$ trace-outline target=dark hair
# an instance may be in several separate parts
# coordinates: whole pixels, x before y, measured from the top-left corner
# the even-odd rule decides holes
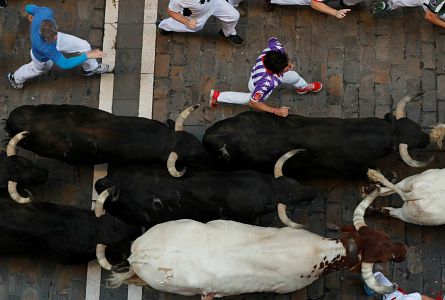
[[[43,39],[47,42],[50,43],[54,42],[55,37],[57,34],[57,26],[55,22],[51,20],[43,20],[40,25],[39,30],[40,35],[42,39]]]
[[[289,63],[289,59],[286,53],[278,51],[279,50],[271,50],[266,53],[263,60],[264,66],[270,71],[275,74],[277,74],[282,73]]]

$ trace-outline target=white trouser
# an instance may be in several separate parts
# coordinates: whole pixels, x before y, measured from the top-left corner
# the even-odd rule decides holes
[[[309,5],[311,4],[311,0],[271,0],[272,5],[273,4],[282,5]],[[357,4],[363,1],[364,0],[343,0],[344,4],[350,6]]]
[[[181,23],[177,21],[172,18],[168,18],[160,22],[158,27],[162,29],[167,31],[180,32],[196,32],[202,30],[202,29],[210,16],[214,16],[222,21],[222,30],[225,36],[236,35],[236,31],[235,27],[238,21],[240,16],[238,11],[230,4],[224,0],[212,0],[216,2],[214,12],[210,12],[204,16],[198,17],[197,22],[196,28],[192,29]]]
[[[402,7],[418,7],[423,5],[424,1],[422,0],[389,0],[389,9],[391,10],[396,9]]]
[[[419,293],[405,294],[398,290],[395,291],[395,292],[387,294],[382,295],[382,300],[393,300],[391,299],[400,300],[421,300],[421,296]],[[391,286],[393,284],[380,272],[374,272],[374,277],[379,284],[387,286]]]
[[[44,62],[37,60],[32,53],[31,49],[31,57],[32,61],[28,64],[24,65],[14,72],[14,76],[16,83],[24,83],[28,79],[41,75],[48,71],[52,68],[53,64],[51,60]],[[64,53],[83,53],[91,51],[91,47],[88,42],[72,35],[66,34],[59,31],[57,35],[56,45],[56,49]],[[82,64],[83,71],[92,71],[98,67],[98,63],[96,59],[89,59]]]
[[[249,81],[248,86],[250,93],[234,92],[221,92],[218,98],[218,102],[223,102],[227,103],[247,105],[251,99],[251,95],[254,90],[253,79],[250,77]],[[283,75],[282,83],[291,85],[296,88],[303,88],[308,85],[306,81],[295,71],[287,71]],[[264,101],[269,97],[270,96],[265,96]]]
[[[232,6],[237,7],[238,7],[239,3],[243,0],[228,0],[228,1]]]

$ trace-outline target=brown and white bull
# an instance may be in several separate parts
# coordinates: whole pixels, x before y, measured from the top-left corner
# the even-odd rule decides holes
[[[373,170],[368,170],[368,177],[372,180],[381,183],[384,187],[380,189],[380,196],[386,196],[395,193],[399,194],[404,204],[400,208],[388,207],[381,208],[381,212],[406,222],[421,225],[433,226],[445,224],[445,217],[444,213],[445,209],[445,169],[430,169],[419,174],[408,177],[396,184],[389,182],[380,172]]]
[[[218,297],[256,292],[288,293],[302,288],[310,284],[325,273],[346,268],[354,269],[361,266],[363,276],[368,286],[381,293],[393,292],[398,285],[382,286],[377,283],[372,275],[372,264],[393,261],[404,261],[406,254],[406,246],[400,243],[394,243],[382,232],[373,230],[366,226],[363,216],[366,208],[378,194],[376,190],[360,203],[354,214],[354,228],[343,228],[343,237],[336,239],[326,238],[302,229],[286,228],[267,228],[220,220],[210,222],[206,224],[190,220],[180,220],[163,223],[153,227],[132,244],[129,273],[114,273],[108,281],[109,287],[116,287],[124,283],[138,283],[162,291],[184,295],[208,295]],[[98,257],[102,265],[106,266],[106,262],[100,253]]]

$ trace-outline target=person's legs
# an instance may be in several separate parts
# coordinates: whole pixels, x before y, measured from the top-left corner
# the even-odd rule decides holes
[[[245,17],[246,15],[246,11],[239,5],[242,0],[227,0],[227,2],[233,6],[238,12],[240,15],[240,17]]]
[[[361,2],[363,2],[363,0],[343,0],[343,4],[347,6],[353,6]]]
[[[66,53],[85,53],[91,51],[91,45],[85,40],[79,38],[75,36],[59,32],[58,31],[56,46],[59,51]],[[82,64],[82,68],[85,72],[89,72],[95,70],[100,66],[96,59],[89,59]]]
[[[293,71],[288,71],[283,74],[283,78],[282,83],[285,84],[289,84],[298,89],[304,88],[309,85],[308,84],[297,72]]]
[[[172,18],[169,18],[162,20],[157,27],[165,31],[176,32],[196,32],[202,30],[208,18],[209,17],[205,18],[201,18],[197,19],[197,24],[196,28],[192,29],[181,23],[177,21]]]
[[[226,38],[232,35],[237,35],[235,27],[238,21],[240,16],[238,12],[234,7],[224,0],[213,0],[216,1],[215,9],[213,15],[217,18],[222,21],[222,30]]]
[[[249,81],[248,86],[250,92],[249,93],[237,92],[222,92],[216,91],[212,89],[211,91],[210,98],[210,104],[211,108],[215,108],[216,107],[218,102],[237,104],[243,105],[247,105],[249,102],[251,98],[251,94],[254,89],[254,87],[252,79],[250,77]]]
[[[389,2],[389,9],[391,10],[402,7],[420,7],[423,5],[423,1],[421,0],[392,0],[390,1]]]
[[[314,93],[318,92],[322,89],[322,85],[321,82],[315,82],[307,83],[297,72],[293,71],[288,71],[283,74],[283,78],[282,83],[287,84],[289,84],[296,88],[297,93],[300,94],[305,94],[309,92],[313,92]]]
[[[51,69],[53,65],[52,61],[49,60],[45,62],[41,62],[35,58],[31,50],[30,52],[32,61],[29,63],[21,67],[12,74],[13,78],[17,84],[21,85],[27,80],[45,73]],[[12,81],[11,84],[13,84]]]

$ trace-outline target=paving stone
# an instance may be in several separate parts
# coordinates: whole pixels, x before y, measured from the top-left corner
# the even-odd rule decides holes
[[[375,83],[382,84],[389,84],[389,66],[386,62],[382,61],[376,61],[375,66],[374,73],[375,71],[374,81]]]
[[[329,89],[328,91],[329,95],[329,100],[326,102],[329,104],[339,104],[342,102],[343,98],[343,79],[341,75],[339,74],[335,74],[331,76],[330,75],[328,83]]]
[[[144,1],[119,1],[119,17],[118,15],[119,31],[121,25],[132,24],[137,24],[141,25],[144,21]],[[166,7],[159,5],[159,10],[166,10]]]
[[[185,61],[185,56],[184,49],[185,51],[185,46],[184,44],[174,43],[173,44],[171,48],[171,55],[170,53],[171,59],[171,64],[174,65],[184,65]]]
[[[435,112],[424,112],[422,113],[421,114],[421,119],[422,121],[421,126],[425,128],[425,127],[429,127],[433,125],[437,124],[436,117],[437,117]]]
[[[343,106],[345,111],[346,110],[352,112],[357,112],[358,110],[358,86],[354,84],[347,84],[345,90]]]
[[[118,73],[114,75],[115,82],[119,82],[119,85],[114,85],[114,92],[113,90],[114,99],[139,99],[139,91],[140,79],[140,75],[138,76],[134,74],[122,73]],[[125,87],[133,87],[130,89]]]
[[[132,23],[128,24],[119,24],[118,31],[119,29],[119,34],[117,35],[116,46],[119,49],[141,49],[142,45],[142,36],[143,28],[142,24],[137,24]]]
[[[445,121],[445,102],[441,101],[438,101],[438,122],[440,123],[444,123]]]
[[[374,88],[375,96],[375,101],[376,105],[388,105],[391,103],[390,99],[389,86],[385,84],[375,84]]]
[[[140,73],[141,67],[140,62],[142,54],[140,49],[134,48],[121,48],[116,51],[116,57],[114,73],[116,74],[120,73],[124,73],[126,74],[131,73],[135,74],[136,73]]]
[[[437,98],[443,100],[445,100],[445,75],[441,75],[437,76]]]
[[[434,69],[436,66],[436,57],[434,51],[434,45],[431,43],[423,43],[422,46],[422,56],[421,60],[424,69]]]

